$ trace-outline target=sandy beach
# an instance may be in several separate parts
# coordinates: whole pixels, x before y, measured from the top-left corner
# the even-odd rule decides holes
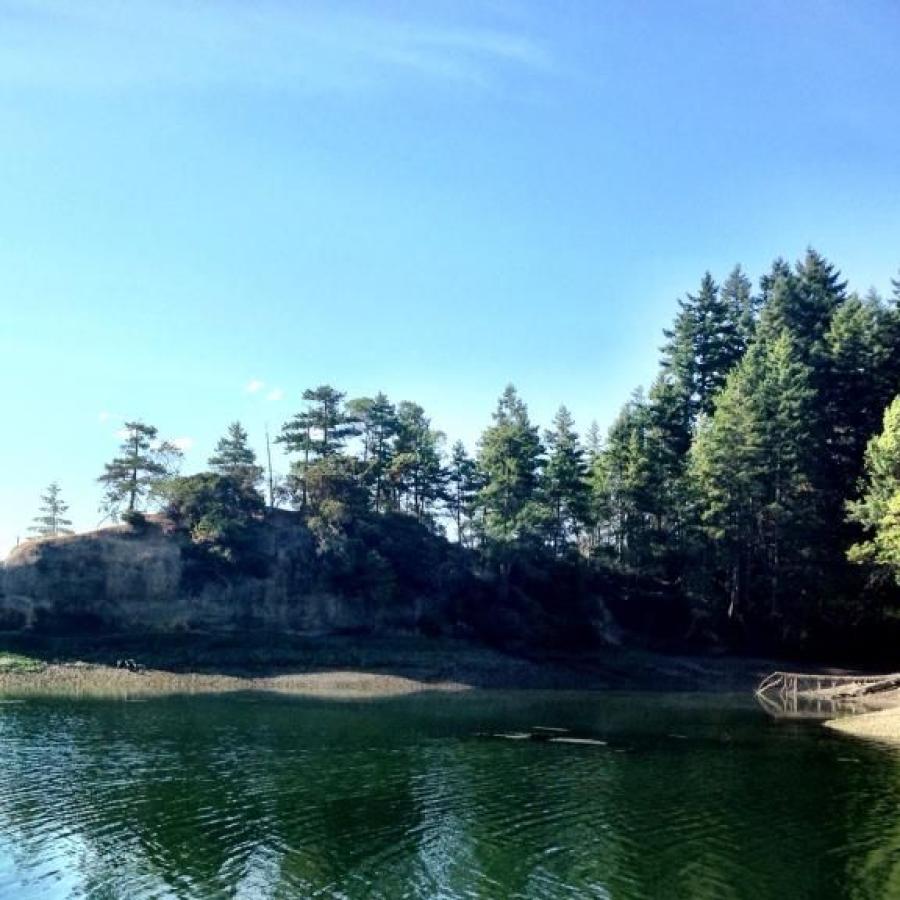
[[[834,719],[824,723],[827,727],[843,733],[859,737],[886,741],[900,745],[900,696],[893,697],[898,705],[893,705],[887,708],[871,712]]]

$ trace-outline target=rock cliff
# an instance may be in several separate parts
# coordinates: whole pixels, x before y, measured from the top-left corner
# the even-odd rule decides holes
[[[163,519],[152,519],[143,527],[120,526],[74,536],[30,541],[15,549],[0,569],[0,630],[66,630],[167,631],[267,629],[307,633],[365,631],[400,632],[419,628],[424,618],[447,612],[427,584],[406,583],[378,550],[361,540],[324,553],[311,534],[292,513],[275,514],[258,530],[253,566],[217,565],[183,534],[172,530]],[[372,579],[372,570],[385,576]]]

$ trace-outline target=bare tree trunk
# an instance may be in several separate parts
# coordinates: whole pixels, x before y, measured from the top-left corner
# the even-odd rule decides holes
[[[269,504],[270,508],[274,508],[274,500],[273,477],[272,469],[271,452],[268,425],[266,425],[265,432],[267,457],[268,475],[268,482]]]

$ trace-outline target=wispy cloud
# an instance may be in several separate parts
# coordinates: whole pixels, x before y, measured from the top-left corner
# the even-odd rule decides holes
[[[106,423],[110,419],[111,415],[108,411],[101,411],[97,417],[99,422],[102,424]]]
[[[266,397],[267,401],[278,401],[284,398],[284,390],[280,388],[275,388],[268,393]]]
[[[543,42],[501,20],[486,18],[484,5],[463,3],[402,7],[347,3],[338,7],[322,2],[198,0],[187,4],[178,0],[78,0],[7,0],[0,12],[0,85],[107,91],[164,86],[207,88],[230,85],[303,91],[357,90],[408,76],[481,85],[496,83],[509,69],[546,73],[553,69],[553,58]]]
[[[183,452],[187,452],[191,450],[195,443],[194,437],[182,436],[173,439],[169,442]]]
[[[244,393],[249,394],[255,394],[262,390],[265,386],[265,382],[258,379],[252,379],[244,386]]]

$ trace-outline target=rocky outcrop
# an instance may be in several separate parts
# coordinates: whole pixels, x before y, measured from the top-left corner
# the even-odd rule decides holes
[[[124,525],[75,536],[30,541],[15,549],[0,569],[0,630],[68,630],[165,631],[267,629],[312,633],[343,631],[402,631],[415,629],[427,600],[402,594],[380,603],[363,591],[335,591],[322,576],[323,565],[311,533],[289,514],[274,517],[259,530],[253,567],[214,566],[185,535],[175,532],[161,519],[136,529]]]

